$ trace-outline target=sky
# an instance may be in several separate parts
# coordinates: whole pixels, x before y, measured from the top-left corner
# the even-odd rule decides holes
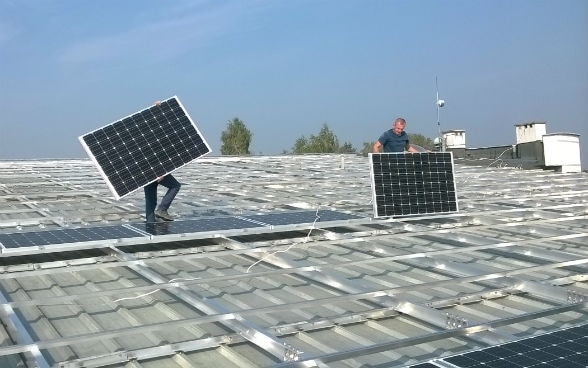
[[[253,134],[250,150],[253,154],[277,154],[291,150],[297,138],[317,134],[326,123],[342,143],[349,142],[360,151],[365,142],[374,142],[399,116],[407,119],[407,132],[435,139],[440,130],[465,129],[467,148],[516,144],[515,125],[532,121],[547,122],[547,133],[579,133],[583,168],[588,166],[588,0],[206,0],[149,1],[145,0],[0,0],[0,159],[53,158],[87,158],[77,137],[153,105],[154,101],[177,96],[214,152],[220,155],[221,135],[232,118],[240,118]],[[436,78],[440,97],[446,101],[437,121]]]

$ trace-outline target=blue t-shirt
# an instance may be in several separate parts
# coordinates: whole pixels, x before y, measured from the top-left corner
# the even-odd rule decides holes
[[[378,140],[383,147],[383,152],[403,152],[407,149],[409,142],[408,134],[404,131],[399,135],[395,134],[391,128],[385,132],[380,136]]]

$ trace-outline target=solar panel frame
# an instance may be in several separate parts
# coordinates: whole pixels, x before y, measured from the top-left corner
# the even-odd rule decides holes
[[[374,217],[397,217],[417,215],[458,212],[458,205],[454,175],[453,152],[420,152],[418,153],[370,153],[369,157]]]
[[[166,175],[211,152],[211,148],[176,95],[161,102],[78,137],[80,142],[104,179],[113,195],[118,200],[153,182],[162,176]]]

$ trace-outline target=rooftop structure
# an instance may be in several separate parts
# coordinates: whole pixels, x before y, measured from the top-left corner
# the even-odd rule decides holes
[[[434,142],[437,150],[447,150],[453,152],[455,157],[463,159],[500,159],[502,164],[526,169],[548,169],[564,173],[577,173],[582,171],[580,148],[580,135],[572,133],[546,133],[546,122],[529,122],[515,125],[516,144],[509,145],[475,148],[466,147],[465,130],[450,130],[443,132],[441,139],[437,138]]]
[[[459,209],[457,213],[396,218],[374,218],[368,158],[355,155],[303,155],[297,156],[205,157],[173,173],[183,186],[170,210],[184,219],[217,219],[303,212],[318,214],[314,220],[296,224],[286,223],[270,227],[170,233],[134,238],[4,249],[0,255],[1,340],[0,367],[175,367],[198,366],[233,367],[359,367],[450,366],[444,359],[460,354],[586,324],[588,313],[588,174],[516,169],[493,164],[465,165],[461,159],[455,159],[455,177]],[[90,160],[0,161],[0,236],[116,226],[136,227],[143,222],[144,200],[141,190],[116,202]],[[351,216],[332,222],[319,218],[327,210]]]

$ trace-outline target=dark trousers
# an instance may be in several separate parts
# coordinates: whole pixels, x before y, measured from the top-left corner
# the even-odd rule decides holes
[[[155,209],[167,211],[180,189],[181,185],[171,174],[168,174],[160,181],[153,182],[144,187],[146,207],[146,222],[154,222],[156,221],[154,213]],[[161,202],[157,208],[157,193],[158,185],[162,185],[168,189]]]

